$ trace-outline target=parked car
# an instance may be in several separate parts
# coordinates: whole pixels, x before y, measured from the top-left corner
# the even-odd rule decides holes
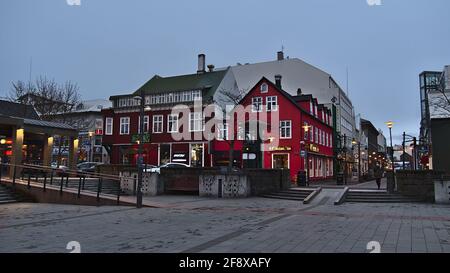
[[[146,172],[155,172],[159,174],[161,168],[188,168],[191,166],[181,163],[167,163],[157,167],[152,168],[148,168],[147,167]]]
[[[102,164],[103,163],[95,162],[82,162],[84,163],[79,163],[77,166],[77,170],[80,172],[95,172],[97,166]]]
[[[51,163],[51,168],[55,170],[57,174],[57,175],[62,176],[66,175],[67,173],[70,169],[66,166],[62,165],[58,166],[56,162],[52,162],[54,163]]]

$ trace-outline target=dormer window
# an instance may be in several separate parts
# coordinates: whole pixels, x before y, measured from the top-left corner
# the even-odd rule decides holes
[[[260,89],[261,93],[267,93],[268,91],[268,85],[266,83],[262,83],[264,84],[261,84]]]

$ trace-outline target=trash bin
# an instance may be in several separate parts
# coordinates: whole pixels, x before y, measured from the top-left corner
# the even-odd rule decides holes
[[[297,185],[300,187],[305,187],[307,186],[306,175],[306,171],[299,171],[297,174]]]
[[[339,173],[336,175],[337,185],[344,185],[344,175],[343,173]]]

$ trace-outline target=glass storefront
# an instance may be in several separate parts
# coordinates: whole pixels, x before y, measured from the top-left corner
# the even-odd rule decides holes
[[[165,163],[170,163],[171,157],[171,145],[169,144],[161,144],[160,147],[160,165],[167,164]]]
[[[190,166],[193,167],[203,167],[203,144],[192,144],[190,145],[191,155],[191,159]]]

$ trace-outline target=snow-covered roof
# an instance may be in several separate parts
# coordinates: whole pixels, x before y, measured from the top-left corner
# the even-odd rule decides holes
[[[88,100],[82,101],[81,105],[75,110],[73,112],[77,113],[86,112],[99,112],[103,109],[112,107],[112,102],[108,100],[102,99],[96,99],[92,100]]]
[[[330,103],[333,97],[338,97],[338,93],[341,89],[338,85],[335,88],[331,87],[330,79],[334,80],[330,74],[297,58],[291,58],[287,59],[250,64],[246,64],[231,66],[231,70],[235,77],[239,90],[250,90],[263,76],[271,80],[278,74],[282,76],[282,89],[292,95],[296,95],[299,88],[301,88],[303,94],[311,94],[318,99],[319,103]],[[351,100],[346,96],[345,92],[341,91],[340,95],[344,97],[351,103]]]

